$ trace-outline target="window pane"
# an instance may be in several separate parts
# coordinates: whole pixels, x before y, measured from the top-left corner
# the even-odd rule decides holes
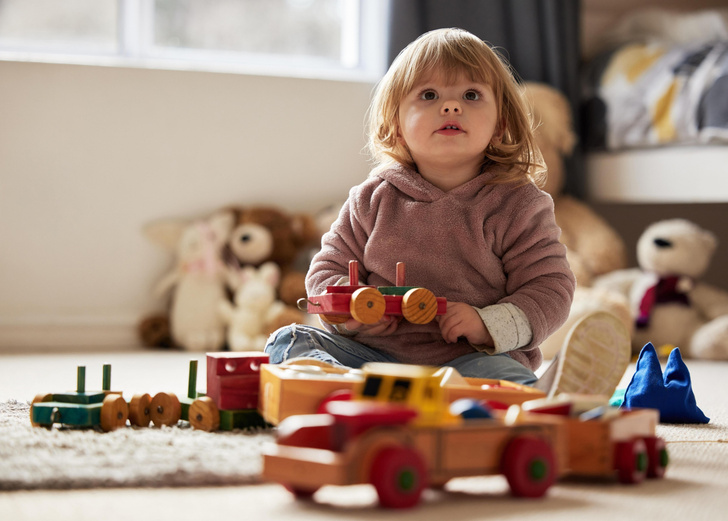
[[[117,4],[115,0],[0,0],[0,46],[20,48],[41,48],[46,51],[62,51],[71,49],[88,48],[98,52],[116,51],[117,45]]]
[[[331,59],[338,61],[342,59],[342,28],[347,6],[353,0],[156,0],[154,12],[154,44],[159,47],[241,52],[249,53],[309,56]]]

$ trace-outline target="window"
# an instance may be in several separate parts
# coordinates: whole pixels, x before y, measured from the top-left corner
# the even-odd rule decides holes
[[[382,378],[375,376],[368,376],[365,380],[361,395],[365,397],[376,398],[378,395],[382,382]]]
[[[384,22],[387,0],[62,0],[0,0],[0,59],[131,65],[165,68],[199,69],[281,75],[378,78],[384,68]]]

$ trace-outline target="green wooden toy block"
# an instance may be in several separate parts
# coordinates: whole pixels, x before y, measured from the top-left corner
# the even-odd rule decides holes
[[[180,403],[181,410],[181,414],[180,419],[185,421],[189,421],[189,410],[191,405],[194,400],[194,398],[184,397],[179,399]]]
[[[220,410],[220,430],[228,430],[249,428],[256,427],[266,427],[268,426],[256,409],[246,409],[242,410]]]
[[[98,391],[96,392],[77,392],[55,393],[54,392],[52,400],[59,403],[86,405],[100,403],[104,400],[106,393],[102,391]]]
[[[66,403],[52,401],[35,403],[32,410],[32,422],[42,425],[52,425],[56,423],[65,425],[87,427],[100,425],[100,418],[102,403],[95,403],[90,405]]]
[[[412,289],[418,288],[413,286],[412,287],[408,286],[386,286],[384,287],[378,287],[377,290],[383,295],[404,296],[408,291]]]

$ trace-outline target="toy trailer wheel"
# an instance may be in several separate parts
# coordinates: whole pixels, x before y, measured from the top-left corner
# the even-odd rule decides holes
[[[527,436],[519,436],[511,440],[506,447],[502,458],[501,469],[507,480],[513,495],[519,497],[539,498],[543,496],[555,481],[556,477],[555,459],[551,446],[545,441],[541,439]]]
[[[648,463],[648,457],[645,443],[641,438],[628,441],[623,441],[615,443],[615,468],[618,474],[618,478],[621,483],[628,484],[636,484],[644,481],[647,473]]]
[[[181,406],[179,400],[175,394],[171,393],[160,392],[155,395],[151,402],[150,415],[151,419],[155,426],[160,427],[163,425],[170,426],[176,425],[181,417]]]
[[[647,454],[647,478],[663,478],[669,461],[668,453],[665,442],[662,438],[654,436],[644,438]]]
[[[44,427],[48,428],[52,427],[52,424],[43,424],[37,423],[33,421],[33,404],[43,402],[48,402],[52,401],[53,395],[50,393],[45,393],[43,394],[39,394],[35,396],[31,404],[30,409],[30,419],[32,427]]]
[[[151,421],[150,411],[151,413],[151,396],[146,393],[144,394],[138,394],[134,395],[129,403],[129,420],[132,426],[144,427],[148,427]]]
[[[209,432],[218,430],[220,425],[220,415],[219,410],[214,401],[208,395],[194,400],[190,406],[189,413],[189,421],[193,428]]]
[[[415,506],[419,501],[423,490],[426,486],[426,469],[423,459],[415,450],[402,447],[387,447],[377,453],[373,461],[370,472],[370,481],[375,487],[381,506],[388,508],[409,508]]]
[[[386,303],[383,295],[377,290],[373,288],[361,288],[353,292],[350,303],[350,314],[354,319],[363,324],[373,324],[379,321],[384,314],[386,307]]]
[[[104,398],[100,414],[100,425],[102,430],[106,432],[113,431],[120,427],[125,426],[129,415],[129,410],[128,405],[121,395],[117,394],[109,394]]]
[[[437,301],[435,295],[429,290],[425,288],[414,288],[406,292],[402,301],[402,313],[405,319],[414,324],[426,324],[432,321],[435,317],[437,313]]]
[[[293,494],[296,499],[301,500],[311,500],[318,488],[314,487],[310,488],[305,488],[297,486],[293,486],[289,484],[282,485],[292,494]]]

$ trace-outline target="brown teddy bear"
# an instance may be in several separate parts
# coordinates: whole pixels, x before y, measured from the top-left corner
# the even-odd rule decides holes
[[[586,204],[562,192],[565,180],[564,159],[571,154],[576,143],[569,103],[563,94],[552,87],[540,83],[526,82],[524,86],[526,95],[531,103],[536,127],[535,138],[548,170],[547,181],[543,189],[553,197],[556,221],[562,231],[561,241],[567,248],[567,258],[580,286],[591,286],[595,277],[619,269],[623,269],[627,264],[626,246],[618,233]]]
[[[618,317],[631,332],[633,328],[627,300],[617,292],[590,287],[597,276],[624,268],[627,264],[626,246],[616,231],[587,205],[562,192],[565,180],[564,159],[571,154],[576,143],[576,136],[574,132],[570,106],[565,96],[553,87],[541,83],[525,82],[523,91],[531,105],[536,126],[535,139],[548,171],[547,180],[543,189],[553,197],[555,218],[562,231],[560,240],[567,247],[567,258],[578,282],[569,318],[564,325],[540,346],[545,358],[551,358],[559,351],[571,327],[582,317],[591,312],[608,311]]]
[[[321,233],[313,217],[307,214],[290,214],[274,207],[263,206],[235,207],[231,208],[236,218],[235,223],[228,239],[226,261],[237,269],[247,266],[258,267],[266,262],[273,262],[280,268],[281,276],[277,299],[290,306],[296,306],[297,299],[306,297],[305,282],[306,268],[299,268],[296,263],[299,257],[307,253],[309,248],[320,244]]]

